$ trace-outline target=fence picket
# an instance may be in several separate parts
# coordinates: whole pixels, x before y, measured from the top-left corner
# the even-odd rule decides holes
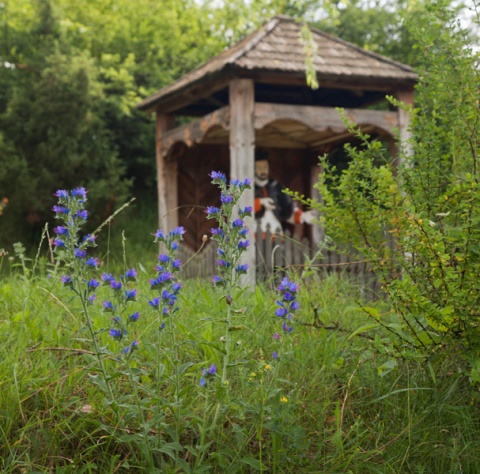
[[[266,232],[258,231],[251,240],[256,247],[257,265],[257,281],[266,281],[275,276],[275,281],[284,274],[285,268],[301,268],[314,256],[316,251],[305,237],[301,242],[294,240],[288,230],[284,233],[273,232],[269,227]],[[380,284],[367,260],[350,249],[341,248],[339,252],[329,249],[322,250],[319,254],[319,258],[312,262],[312,266],[321,274],[326,276],[336,274],[340,277],[347,274],[361,289],[365,296],[378,297],[381,291]],[[179,257],[184,264],[183,273],[183,278],[204,277],[212,277],[216,272],[217,247],[216,242],[211,241],[197,254],[185,246],[180,246]]]

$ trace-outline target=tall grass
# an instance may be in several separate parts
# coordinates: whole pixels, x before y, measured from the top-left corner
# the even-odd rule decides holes
[[[324,279],[313,278],[302,284],[299,292],[301,304],[294,333],[284,347],[282,365],[277,377],[273,379],[272,353],[279,347],[271,334],[278,332],[278,319],[274,315],[276,294],[266,286],[260,286],[251,294],[245,294],[242,330],[236,333],[233,358],[237,362],[229,371],[230,393],[235,395],[214,436],[200,431],[206,405],[215,394],[201,391],[198,382],[205,361],[219,363],[223,328],[216,322],[224,310],[224,303],[205,280],[186,280],[179,303],[182,313],[176,328],[178,358],[189,365],[182,387],[182,426],[179,433],[181,445],[191,447],[177,454],[183,462],[177,462],[167,455],[163,459],[163,472],[184,471],[201,472],[202,466],[209,466],[210,472],[228,472],[238,452],[244,460],[236,472],[317,472],[400,473],[480,472],[477,456],[480,448],[480,419],[475,390],[449,367],[434,371],[427,365],[398,363],[390,369],[378,370],[387,359],[376,348],[375,339],[383,336],[379,329],[352,336],[353,331],[369,321],[357,304],[358,292],[344,280],[333,277]],[[79,310],[69,290],[61,285],[56,270],[45,266],[51,273],[24,276],[20,268],[0,281],[0,469],[5,473],[36,472],[146,472],[138,444],[132,441],[117,442],[113,433],[117,422],[98,388],[89,382],[88,373],[95,369],[95,358],[88,348],[78,316]],[[149,353],[154,347],[153,314],[147,311],[138,323],[138,333],[142,342],[137,362],[147,378]],[[167,399],[174,393],[171,384],[165,384],[162,396]],[[149,290],[145,283],[138,288],[145,304]],[[135,429],[136,420],[127,420],[121,429]],[[207,447],[203,458],[198,454],[203,442]],[[110,358],[105,361],[113,368],[117,362]],[[173,415],[166,413],[166,422],[171,423]],[[195,468],[192,459],[203,459]],[[122,390],[129,391],[126,380]]]
[[[0,281],[0,468],[4,473],[228,472],[314,472],[395,473],[480,472],[475,454],[480,450],[478,392],[455,366],[440,365],[434,360],[418,363],[395,360],[388,352],[388,325],[372,324],[369,314],[383,314],[395,324],[395,313],[383,299],[364,306],[363,292],[344,276],[326,276],[310,272],[286,275],[279,295],[274,280],[257,286],[254,291],[242,291],[233,272],[231,283],[214,289],[208,280],[185,280],[181,291],[172,293],[164,302],[166,313],[152,306],[152,297],[177,284],[175,277],[159,290],[155,279],[165,273],[163,266],[152,280],[158,247],[150,238],[141,256],[130,257],[131,241],[122,233],[118,248],[107,238],[107,245],[99,249],[103,263],[102,271],[120,275],[125,289],[130,288],[125,271],[134,265],[140,269],[134,301],[141,316],[128,330],[128,337],[111,337],[111,332],[130,312],[130,302],[116,289],[117,307],[113,314],[102,311],[100,303],[88,308],[87,271],[65,285],[65,270],[50,252],[37,251],[33,260],[26,257],[22,245],[15,246],[16,259],[4,267],[9,271]],[[160,261],[174,269],[174,247],[184,229],[177,228],[175,233],[155,233],[169,249]],[[112,286],[98,287],[97,301],[112,297]],[[279,309],[288,306],[295,317],[289,321]],[[215,282],[228,277],[226,264]],[[124,352],[133,339],[141,341],[139,345]],[[282,332],[282,320],[295,330]],[[220,241],[237,245],[234,237]],[[57,228],[59,236],[73,236]],[[224,232],[229,233],[226,214]]]

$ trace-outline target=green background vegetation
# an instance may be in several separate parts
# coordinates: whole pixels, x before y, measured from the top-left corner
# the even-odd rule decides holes
[[[0,245],[9,248],[15,240],[37,249],[44,222],[51,219],[54,190],[84,185],[90,190],[88,205],[93,227],[134,194],[139,199],[124,213],[140,211],[145,232],[131,230],[119,220],[100,234],[105,271],[120,271],[137,264],[143,281],[139,285],[139,303],[143,309],[137,329],[141,344],[136,360],[142,389],[147,388],[156,371],[148,354],[156,348],[153,311],[148,306],[148,279],[157,249],[149,235],[155,227],[154,195],[153,122],[132,108],[137,101],[228,46],[275,13],[290,13],[353,42],[418,67],[421,79],[413,112],[412,155],[402,154],[406,166],[395,171],[377,143],[366,140],[362,147],[348,147],[349,167],[339,175],[325,157],[325,174],[318,183],[324,201],[310,203],[324,213],[327,232],[335,242],[347,241],[372,261],[383,284],[382,299],[365,301],[360,290],[343,275],[328,278],[313,269],[291,276],[301,282],[297,324],[284,349],[283,370],[271,392],[271,355],[276,346],[271,334],[279,331],[272,281],[235,300],[242,328],[234,333],[229,405],[211,438],[202,441],[205,397],[198,384],[201,368],[222,360],[219,349],[226,301],[204,281],[189,280],[181,292],[174,345],[180,361],[185,361],[179,388],[169,382],[168,356],[162,398],[167,414],[161,436],[168,438],[173,414],[181,413],[180,448],[161,456],[163,472],[228,472],[477,473],[480,432],[479,402],[480,361],[478,295],[480,214],[478,153],[479,147],[478,56],[468,45],[472,32],[458,28],[455,12],[447,13],[448,2],[396,2],[390,5],[325,1],[320,10],[315,2],[230,2],[221,9],[216,2],[88,2],[88,9],[73,1],[2,3],[3,44],[0,69],[0,192],[11,200],[0,219]],[[14,263],[1,256],[0,309],[0,468],[5,472],[146,472],[138,420],[126,417],[119,434],[102,389],[88,378],[99,368],[85,336],[82,309],[59,279],[65,270],[40,253],[29,261],[18,244]],[[116,372],[115,382],[125,415],[133,414],[126,375]],[[113,237],[122,241],[122,229],[133,233],[118,253],[109,252]],[[110,323],[100,311],[94,317],[98,329]],[[115,359],[104,357],[109,370],[117,367]],[[395,247],[385,245],[387,235],[395,235]],[[98,332],[101,343],[110,344],[106,332]],[[212,401],[222,396],[211,388]],[[181,392],[181,406],[172,397]]]
[[[415,66],[421,53],[413,48],[413,39],[405,25],[404,16],[421,15],[424,8],[423,1],[399,0],[384,2],[288,0],[219,1],[167,0],[138,0],[134,2],[126,0],[6,0],[0,4],[0,200],[7,196],[9,204],[0,220],[0,246],[10,250],[14,242],[21,241],[30,249],[35,248],[45,222],[51,222],[52,195],[56,189],[84,186],[90,191],[92,229],[131,196],[138,200],[124,215],[120,228],[136,217],[135,229],[147,232],[155,225],[156,200],[153,118],[133,108],[141,99],[168,84],[242,38],[276,14],[287,14],[369,49]],[[144,226],[138,214],[147,219]]]

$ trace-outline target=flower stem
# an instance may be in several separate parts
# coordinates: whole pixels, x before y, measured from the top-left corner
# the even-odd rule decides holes
[[[87,306],[85,295],[80,287],[79,278],[75,278],[77,285],[76,293],[79,295],[82,305],[85,316],[85,321],[90,335],[91,341],[93,345],[95,354],[100,367],[101,373],[111,401],[113,402],[115,398],[110,385],[109,380],[105,366],[104,361],[101,355],[93,325]],[[114,403],[113,406],[115,411],[116,411]]]

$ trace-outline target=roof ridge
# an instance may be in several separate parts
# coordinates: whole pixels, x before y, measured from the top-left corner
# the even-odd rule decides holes
[[[245,46],[239,49],[239,51],[232,55],[232,57],[223,64],[233,64],[244,55],[249,52],[264,38],[277,26],[281,19],[280,17],[286,17],[283,15],[277,15],[269,20],[265,23],[258,29],[251,33],[252,37],[251,39],[247,41],[249,35],[242,40],[236,45],[238,45],[245,41]]]

